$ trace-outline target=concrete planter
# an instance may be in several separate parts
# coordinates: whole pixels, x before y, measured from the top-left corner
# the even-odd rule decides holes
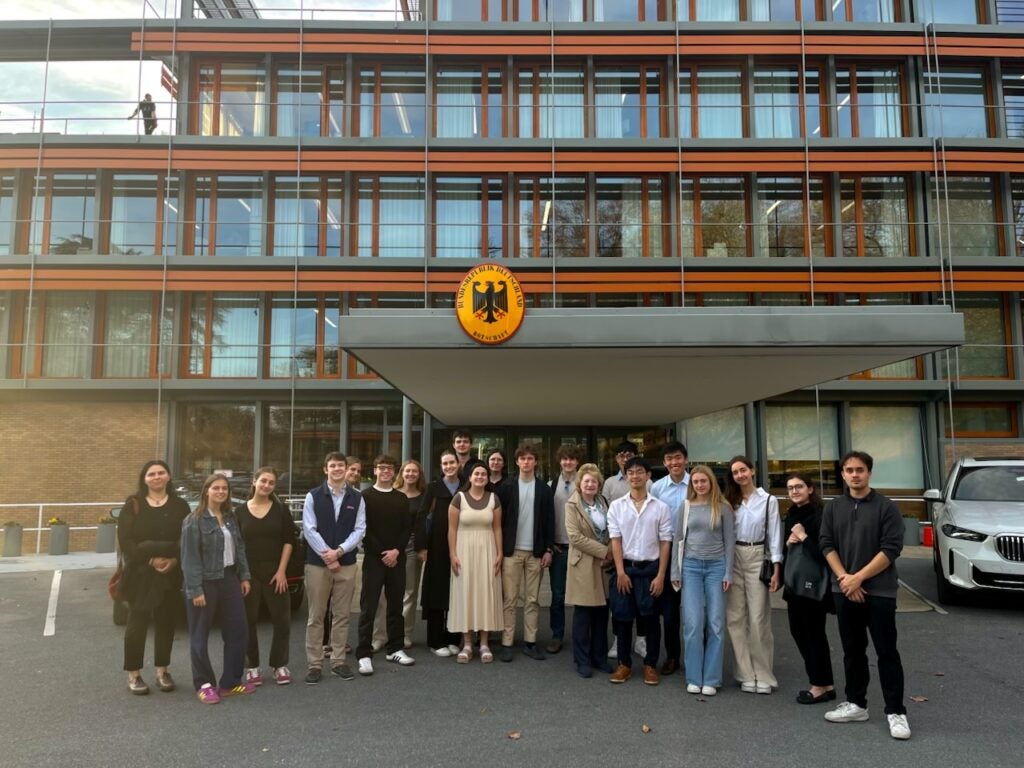
[[[97,528],[96,553],[111,553],[115,551],[116,547],[116,537],[117,527],[116,523],[100,523]]]
[[[22,553],[22,544],[23,526],[19,525],[5,526],[3,529],[4,533],[3,557],[19,557]]]
[[[66,524],[60,524],[49,526],[49,555],[64,555],[68,554],[69,547],[70,527]]]

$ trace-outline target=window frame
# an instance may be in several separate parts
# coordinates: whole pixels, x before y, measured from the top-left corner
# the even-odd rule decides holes
[[[315,372],[313,376],[293,376],[297,379],[315,380],[326,379],[342,379],[342,349],[340,345],[336,351],[337,357],[336,373],[325,373],[325,365],[329,355],[325,346],[326,340],[327,308],[328,298],[337,299],[339,323],[340,327],[344,304],[341,295],[319,292],[311,294],[300,294],[300,298],[315,299],[317,317],[315,333]],[[292,378],[292,374],[285,376],[277,376],[272,373],[272,353],[275,346],[272,342],[274,298],[292,298],[287,294],[268,292],[262,298],[262,306],[268,308],[263,314],[263,333],[265,342],[262,346],[261,357],[261,367],[267,380],[279,381]],[[295,351],[291,350],[288,357],[290,367]],[[294,312],[296,307],[292,306],[288,310]]]
[[[279,134],[278,115],[280,104],[280,75],[282,69],[318,69],[320,77],[320,137],[332,137],[330,130],[330,122],[332,103],[331,75],[336,72],[340,74],[342,99],[340,103],[341,117],[338,126],[339,138],[347,137],[346,130],[348,124],[346,120],[346,113],[351,106],[345,99],[347,88],[346,68],[343,64],[314,61],[302,61],[301,66],[298,60],[275,62],[270,78],[271,92],[270,128],[269,136],[278,136],[295,137],[303,134]]]
[[[462,140],[477,141],[489,139],[504,138],[507,134],[507,120],[509,100],[507,96],[508,82],[504,64],[499,61],[484,61],[468,64],[456,60],[436,63],[431,71],[433,103],[428,104],[429,114],[429,128],[431,137],[441,138],[438,133],[438,121],[440,105],[438,97],[441,71],[455,71],[472,72],[479,77],[480,91],[474,95],[480,97],[481,131],[477,137],[456,137]],[[490,93],[490,82],[489,75],[497,71],[501,98],[500,115],[500,123],[497,134],[491,130],[488,100]]]
[[[639,82],[639,138],[669,138],[667,78],[667,69],[663,63],[652,63],[648,61],[625,60],[606,65],[598,60],[589,71],[589,77],[584,73],[584,90],[585,100],[588,91],[593,93],[593,102],[590,106],[584,105],[586,123],[593,127],[593,134],[591,138],[606,140],[615,137],[598,137],[599,111],[597,100],[598,72],[620,72],[624,74],[636,74]],[[647,76],[653,71],[657,77],[659,102],[658,109],[658,134],[653,136],[649,133]],[[589,90],[586,80],[591,79]]]
[[[232,138],[221,132],[221,114],[223,107],[223,70],[225,66],[248,66],[262,71],[263,81],[263,89],[257,93],[254,109],[258,111],[266,108],[265,100],[268,81],[268,74],[261,60],[245,57],[234,58],[200,59],[193,62],[192,91],[196,96],[193,102],[195,106],[189,120],[189,135],[224,138]],[[213,117],[209,134],[202,133],[202,117],[203,107],[201,86],[202,80],[202,70],[206,67],[214,67],[213,92],[211,102]],[[253,137],[267,136],[267,130],[260,133],[254,132]],[[270,110],[272,120],[277,110]]]
[[[890,60],[864,61],[842,59],[836,62],[834,76],[838,94],[839,76],[840,70],[845,69],[849,70],[850,100],[848,105],[836,104],[836,124],[832,135],[841,138],[861,138],[860,123],[860,104],[857,73],[859,65],[865,68],[879,68],[891,66],[896,69],[901,123],[899,135],[895,137],[865,137],[869,138],[903,138],[908,136],[910,121],[910,100],[905,66],[899,61]],[[839,118],[839,110],[846,106],[850,109],[850,137],[841,137],[841,128],[842,122]],[[865,109],[876,108],[865,106]]]

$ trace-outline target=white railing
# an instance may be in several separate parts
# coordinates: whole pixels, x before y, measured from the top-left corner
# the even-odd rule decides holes
[[[89,508],[105,508],[109,510],[123,506],[122,500],[114,502],[79,502],[57,503],[48,502],[6,503],[0,504],[0,510],[13,510],[36,509],[37,522],[35,527],[23,527],[23,531],[36,532],[36,541],[35,554],[41,554],[42,532],[50,527],[44,524],[48,518],[46,510]],[[69,525],[69,531],[92,530],[97,530],[98,524],[91,525]],[[0,511],[0,515],[5,513]]]

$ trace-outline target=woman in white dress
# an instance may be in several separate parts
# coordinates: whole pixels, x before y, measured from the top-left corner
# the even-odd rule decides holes
[[[496,495],[488,490],[489,470],[481,464],[472,469],[466,486],[454,496],[449,511],[448,535],[452,574],[448,618],[448,631],[463,633],[463,648],[457,655],[458,663],[466,663],[471,659],[473,631],[480,632],[480,659],[487,664],[494,659],[487,642],[487,633],[503,629],[501,582],[500,578],[502,559],[501,507]]]

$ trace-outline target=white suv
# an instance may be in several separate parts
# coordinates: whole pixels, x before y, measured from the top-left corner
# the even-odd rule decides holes
[[[934,503],[932,513],[934,540],[933,558],[939,602],[951,603],[971,592],[982,590],[1024,591],[1024,460],[999,458],[963,458],[953,468],[944,490],[930,489],[923,496]]]

